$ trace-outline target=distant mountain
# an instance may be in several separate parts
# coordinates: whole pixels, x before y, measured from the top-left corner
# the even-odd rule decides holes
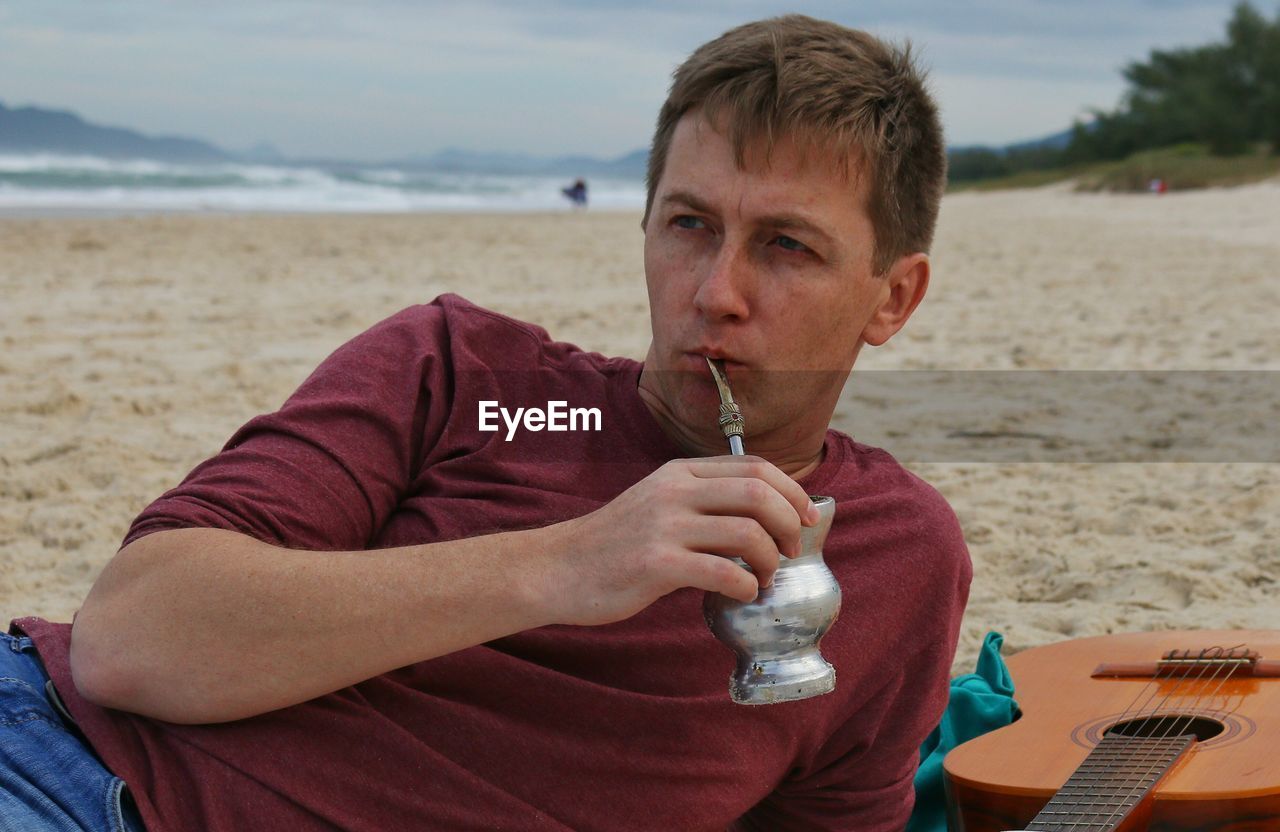
[[[1002,146],[980,145],[948,146],[948,154],[978,152],[987,152],[999,154],[1031,150],[1044,149],[1060,150],[1066,147],[1070,142],[1074,127],[1038,138],[1007,144]]]
[[[237,158],[244,161],[268,164],[276,164],[288,161],[286,156],[272,144],[264,141],[256,144],[246,150],[236,154]]]
[[[1047,136],[1039,138],[1006,145],[1004,149],[1011,152],[1044,148],[1056,150],[1061,150],[1069,146],[1073,133],[1073,127]]]
[[[953,146],[948,148],[948,180],[951,185],[1006,177],[1025,172],[1049,170],[1062,167],[1065,163],[1066,150],[1071,144],[1076,127],[1035,139],[1017,142],[998,147],[986,146]]]
[[[206,141],[186,137],[150,136],[129,129],[91,124],[73,112],[34,107],[8,108],[0,101],[0,152],[88,155],[116,159],[142,159],[186,163],[241,162],[292,166],[311,165],[331,169],[360,169],[379,165],[334,159],[289,158],[272,145],[263,141],[242,152],[227,151]],[[644,176],[648,153],[644,148],[611,160],[582,155],[551,158],[511,153],[490,153],[451,148],[432,154],[385,162],[382,166],[446,172],[571,176],[613,176],[631,179]]]
[[[72,112],[31,107],[9,108],[0,103],[0,151],[91,155],[116,159],[146,159],[175,162],[211,162],[232,160],[232,155],[209,143],[184,137],[151,137],[128,129],[95,125],[87,122]]]
[[[642,148],[615,159],[612,163],[621,171],[626,171],[633,172],[637,175],[642,176],[647,173],[649,154],[648,148]]]
[[[103,126],[88,122],[72,112],[34,107],[7,108],[0,101],[0,152],[75,154],[120,159],[147,159],[171,162],[242,162],[291,166],[311,165],[331,169],[360,169],[379,166],[443,172],[487,174],[644,178],[649,152],[644,147],[615,158],[605,159],[584,155],[541,157],[527,154],[482,152],[456,148],[389,161],[379,165],[334,159],[308,159],[288,157],[266,141],[241,152],[228,151],[206,141],[186,137],[150,136],[125,128]],[[1070,141],[1071,129],[1040,138],[999,147],[983,146],[949,147],[949,154],[984,151],[1000,155],[1015,151],[1044,148],[1061,149]]]

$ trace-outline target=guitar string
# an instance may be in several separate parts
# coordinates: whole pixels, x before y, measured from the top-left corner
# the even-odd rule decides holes
[[[1181,717],[1162,718],[1157,724],[1157,731],[1161,720],[1167,723],[1163,734],[1156,739],[1164,740],[1172,736],[1180,736],[1194,721],[1201,702],[1207,698],[1211,702],[1216,698],[1223,687],[1233,676],[1240,665],[1235,663],[1236,652],[1242,645],[1230,648],[1215,646],[1216,654],[1206,663],[1206,667],[1217,665],[1217,669],[1206,683],[1203,679],[1203,671],[1197,681],[1197,695],[1187,707],[1190,712]],[[1158,755],[1154,762],[1138,781],[1139,783],[1156,774],[1160,766]],[[1207,697],[1203,691],[1213,683],[1225,668],[1226,673]],[[1129,797],[1143,790],[1140,785],[1136,785]],[[1201,660],[1207,651],[1203,651],[1197,661]],[[1227,660],[1222,660],[1225,651]],[[1112,817],[1107,817],[1106,822],[1110,822]]]
[[[1079,820],[1073,822],[1068,829],[1073,829],[1082,824],[1106,829],[1134,795],[1136,789],[1122,795],[1114,782],[1101,782],[1089,787],[1077,802]],[[1176,665],[1170,663],[1164,675],[1158,670],[1150,684],[1157,684],[1155,689],[1131,719],[1127,719],[1128,708],[1114,724],[1120,725],[1128,721],[1134,722],[1136,730],[1139,734],[1150,725],[1151,719],[1172,696],[1187,682],[1190,672],[1178,676]],[[1146,710],[1159,693],[1158,682],[1177,678],[1176,682],[1160,702]],[[1150,748],[1144,754],[1129,759],[1128,764],[1135,767],[1149,761]],[[1105,798],[1111,801],[1120,796],[1120,801],[1103,803],[1094,792],[1103,786],[1112,790]],[[1107,774],[1113,776],[1113,762],[1107,761]],[[1098,821],[1106,807],[1112,807],[1106,818]],[[1208,649],[1204,649],[1197,658],[1197,663],[1201,660]],[[1082,798],[1096,798],[1087,802]]]
[[[1179,666],[1171,662],[1168,667],[1168,674],[1166,678],[1177,678],[1177,682],[1168,690],[1163,699],[1152,707],[1140,720],[1135,716],[1134,734],[1140,737],[1150,726],[1153,720],[1165,705],[1192,677],[1195,668],[1182,668],[1183,672],[1179,674]],[[1090,824],[1106,830],[1126,808],[1132,809],[1127,804],[1136,795],[1140,795],[1142,781],[1145,777],[1139,778],[1127,794],[1122,794],[1118,791],[1112,796],[1120,798],[1103,819],[1101,811],[1094,813]],[[1146,763],[1153,763],[1153,767],[1158,766],[1160,747],[1158,743],[1148,746],[1146,751],[1127,760],[1127,765],[1131,769]],[[1194,680],[1200,682],[1204,674],[1212,665],[1203,661],[1207,652],[1215,648],[1203,648],[1196,658],[1196,666],[1200,668],[1200,676]],[[1189,651],[1184,651],[1183,660],[1189,658]],[[1176,658],[1176,651],[1172,651],[1169,658]],[[1154,747],[1154,761],[1152,758]]]
[[[1156,689],[1139,708],[1137,714],[1130,720],[1126,719],[1132,703],[1114,724],[1122,724],[1126,721],[1140,722],[1135,729],[1138,734],[1149,729],[1154,719],[1168,701],[1173,698],[1192,676],[1192,670],[1179,674],[1177,665],[1171,663],[1163,676],[1158,670],[1152,681],[1148,683],[1135,699],[1140,698],[1143,693],[1155,683]],[[1158,744],[1153,749],[1149,749],[1141,755],[1130,759],[1130,765],[1139,766],[1145,763],[1152,764],[1152,768],[1138,781],[1139,783],[1158,766],[1161,753]],[[1149,710],[1146,716],[1140,716],[1158,693],[1158,682],[1177,677],[1177,681],[1160,702]],[[1201,666],[1200,675],[1193,680],[1198,686],[1203,680],[1204,674],[1215,664],[1204,661],[1205,654],[1213,650],[1221,651],[1222,647],[1202,648],[1195,661],[1196,665]],[[1098,825],[1109,822],[1123,809],[1126,802],[1142,790],[1138,787],[1125,796],[1119,804],[1108,804],[1116,807],[1104,821],[1087,821],[1091,825]],[[1103,784],[1097,784],[1087,789],[1080,797],[1098,797],[1090,793]],[[1099,801],[1093,800],[1086,804],[1079,804],[1082,808],[1097,807]],[[1160,723],[1164,718],[1155,721],[1155,730],[1159,730]],[[1101,816],[1101,810],[1090,814],[1095,818]],[[1082,820],[1073,823],[1071,828],[1086,822]],[[1219,669],[1210,680],[1216,677],[1223,666],[1219,665]],[[1171,724],[1176,724],[1176,718],[1171,720]],[[1189,655],[1183,655],[1185,660]],[[1189,654],[1190,650],[1183,653]]]
[[[1205,665],[1206,669],[1216,663],[1218,667],[1208,681],[1204,681],[1204,670],[1196,680],[1197,695],[1187,707],[1190,712],[1183,717],[1163,717],[1156,721],[1157,731],[1161,721],[1167,722],[1164,732],[1158,739],[1162,741],[1172,736],[1180,736],[1193,722],[1203,700],[1213,701],[1226,683],[1230,680],[1239,666],[1234,663],[1236,649],[1244,645],[1238,645],[1229,649],[1217,646],[1203,650],[1197,658],[1197,662],[1203,661],[1205,653],[1210,649],[1218,651]],[[1156,774],[1161,764],[1161,755],[1158,748],[1149,755],[1151,762],[1149,768],[1137,782],[1124,802],[1141,793],[1145,790],[1141,783]],[[1226,673],[1207,698],[1203,692],[1218,676],[1225,669]],[[1109,824],[1120,812],[1120,805],[1102,823]],[[1173,697],[1172,691],[1165,698],[1164,703]],[[1227,651],[1227,661],[1223,662],[1223,652]],[[1184,720],[1179,727],[1179,720]]]
[[[1158,672],[1136,694],[1134,698],[1119,716],[1114,724],[1122,724],[1129,720],[1129,713],[1137,710],[1133,720],[1139,719],[1137,715],[1145,710],[1158,693],[1158,686],[1160,682],[1174,678],[1178,670],[1177,666],[1171,664],[1165,673]],[[1195,664],[1202,666],[1199,676],[1193,681],[1203,690],[1204,675],[1221,656],[1224,648],[1216,646],[1202,649],[1195,660]],[[1156,707],[1152,708],[1138,730],[1146,728],[1163,705],[1176,694],[1192,675],[1193,671],[1189,670],[1179,676],[1177,682]],[[1210,699],[1214,698],[1234,673],[1236,666],[1218,663],[1218,668],[1206,684],[1211,684],[1223,669],[1229,667],[1229,671],[1210,695]],[[1074,829],[1085,821],[1072,821],[1069,827],[1060,822],[1051,822],[1044,827],[1045,832],[1054,832],[1065,829]],[[1092,826],[1110,823],[1124,806],[1123,802],[1103,821],[1087,821]],[[1177,724],[1178,718],[1171,718],[1165,733],[1160,739],[1168,738]],[[1092,797],[1097,785],[1088,787],[1078,798]],[[1159,768],[1158,756],[1149,770],[1139,782]],[[1209,661],[1205,661],[1205,654],[1215,649],[1218,653]],[[1139,792],[1141,788],[1136,788],[1127,796],[1126,800]],[[1186,725],[1189,726],[1195,715],[1188,715]],[[1145,760],[1150,761],[1150,756],[1137,759],[1138,765]],[[1229,659],[1234,659],[1235,648],[1231,648]],[[1190,651],[1184,651],[1183,660],[1189,658]],[[1138,702],[1150,691],[1145,701],[1139,706]],[[1197,696],[1196,703],[1205,696],[1201,693]],[[1096,806],[1098,802],[1092,801],[1087,806]],[[1100,812],[1093,812],[1094,817],[1100,816]]]
[[[1157,671],[1135,695],[1133,699],[1117,717],[1114,724],[1123,724],[1127,721],[1137,720],[1150,703],[1159,694],[1159,682],[1174,678],[1174,669],[1172,665],[1162,671],[1157,665]],[[1105,784],[1094,782],[1086,788],[1084,792],[1076,796],[1075,805],[1079,810],[1079,815],[1084,816],[1084,807],[1092,807],[1098,804],[1097,799],[1084,803],[1085,798],[1099,798],[1097,791]],[[1062,823],[1056,824],[1057,829],[1050,832],[1073,829],[1085,821],[1072,821],[1069,827]],[[1146,699],[1140,703],[1146,693]],[[1181,684],[1177,681],[1175,688]]]

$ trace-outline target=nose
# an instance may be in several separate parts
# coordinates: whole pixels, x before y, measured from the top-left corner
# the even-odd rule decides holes
[[[694,305],[708,320],[730,322],[745,320],[750,315],[750,299],[753,277],[746,247],[726,238],[709,265],[709,269],[702,279],[694,296]]]

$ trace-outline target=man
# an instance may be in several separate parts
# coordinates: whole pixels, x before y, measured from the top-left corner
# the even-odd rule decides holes
[[[336,351],[277,413],[257,418],[138,518],[69,629],[30,618],[15,622],[43,663],[68,711],[113,776],[127,782],[148,829],[901,829],[910,810],[918,745],[940,717],[971,569],[955,518],[937,494],[882,453],[826,428],[861,345],[883,343],[903,326],[926,292],[929,245],[946,167],[935,109],[906,56],[865,34],[795,15],[741,27],[702,47],[678,70],[655,133],[643,230],[654,339],[643,364],[581,352],[536,328],[447,296],[390,318]],[[825,550],[844,591],[844,611],[822,644],[839,677],[834,694],[768,707],[738,707],[726,694],[732,655],[708,634],[699,613],[704,590],[750,601],[816,518],[807,493],[835,496],[838,516]],[[726,457],[705,356],[723,359],[746,420],[750,458]],[[600,418],[600,429],[550,430],[555,401]],[[541,419],[509,419],[537,407]]]

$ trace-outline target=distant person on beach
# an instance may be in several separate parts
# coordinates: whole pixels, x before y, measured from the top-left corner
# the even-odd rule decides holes
[[[16,618],[0,652],[0,826],[13,829],[312,830],[901,830],[910,814],[920,745],[941,717],[972,569],[957,520],[942,496],[883,452],[829,428],[837,400],[862,347],[883,345],[907,323],[930,282],[929,250],[945,181],[945,149],[936,107],[908,53],[863,32],[793,14],[738,27],[699,48],[677,69],[653,137],[642,231],[652,339],[644,363],[580,350],[531,325],[448,295],[398,313],[341,346],[273,413],[258,416],[136,518],[71,625]],[[834,497],[837,513],[824,549],[845,604],[821,647],[839,679],[831,694],[757,708],[733,704],[726,690],[734,655],[709,634],[700,609],[706,592],[750,603],[818,517],[808,494]],[[707,357],[721,359],[744,412],[750,456],[727,456]],[[584,416],[565,427],[565,407]]]
[[[562,193],[566,196],[575,207],[585,208],[587,204],[587,185],[584,179],[579,178],[571,186],[562,189]]]

